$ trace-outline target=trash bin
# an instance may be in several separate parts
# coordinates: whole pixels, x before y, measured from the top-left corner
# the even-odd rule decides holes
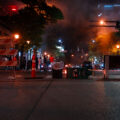
[[[67,78],[68,78],[72,79],[73,75],[73,73],[72,75],[73,71],[72,68],[67,68]]]
[[[88,79],[89,75],[92,75],[92,72],[86,68],[82,68],[80,72],[80,75],[81,79]]]
[[[67,68],[67,78],[74,79],[74,78],[77,79],[79,78],[79,69],[77,68]]]
[[[54,79],[58,79],[62,78],[62,69],[56,70],[53,69],[52,72],[52,76]]]
[[[67,68],[67,78],[72,79],[88,79],[88,76],[92,74],[93,73],[86,68]]]
[[[58,79],[62,78],[62,71],[64,67],[64,64],[61,60],[61,62],[54,62],[52,66],[52,76],[53,78]]]

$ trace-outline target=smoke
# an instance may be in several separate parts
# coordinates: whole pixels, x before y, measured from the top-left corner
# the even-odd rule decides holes
[[[86,50],[87,49],[87,45],[89,40],[93,38],[90,37],[94,36],[93,33],[94,35],[92,28],[89,27],[89,21],[90,19],[94,19],[94,17],[97,11],[96,10],[97,6],[97,2],[94,0],[57,0],[53,3],[59,8],[60,8],[63,13],[64,16],[64,20],[60,21],[59,21],[57,25],[52,26],[52,32],[57,31],[58,31],[55,38],[62,38],[64,42],[65,46],[67,50],[77,50],[77,46],[78,47],[81,49],[85,48],[84,49]],[[49,29],[49,35],[51,33]]]

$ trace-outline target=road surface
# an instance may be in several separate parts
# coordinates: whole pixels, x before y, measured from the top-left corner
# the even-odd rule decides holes
[[[104,81],[82,80],[57,80],[49,79],[31,80],[20,78],[18,79],[20,80],[9,81],[11,80],[5,80],[7,81],[0,80],[0,120],[120,120],[120,82],[118,81]]]

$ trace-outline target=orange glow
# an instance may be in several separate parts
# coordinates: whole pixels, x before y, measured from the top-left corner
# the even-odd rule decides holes
[[[74,54],[72,54],[71,57],[74,57]]]
[[[67,63],[65,66],[66,67],[68,67]]]
[[[47,5],[51,7],[54,5],[55,1],[56,0],[45,0],[47,1]]]
[[[65,69],[63,69],[63,74],[67,75],[65,74],[67,74],[67,70]]]
[[[100,20],[100,25],[104,25],[104,21],[102,20]]]
[[[44,52],[44,55],[47,55],[47,52]]]
[[[67,70],[65,70],[64,73],[67,74]]]
[[[27,44],[31,44],[30,43],[29,39],[27,42],[26,40]]]
[[[80,57],[83,58],[83,56]]]
[[[17,39],[21,38],[20,37],[20,35],[18,34],[14,34],[14,38]]]
[[[10,9],[13,11],[17,11],[17,9],[15,8]]]
[[[47,54],[48,58],[50,57],[49,53],[48,56]]]
[[[116,48],[119,49],[120,47],[120,45],[116,45]]]

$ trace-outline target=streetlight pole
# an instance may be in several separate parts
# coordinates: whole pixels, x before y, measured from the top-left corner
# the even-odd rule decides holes
[[[14,37],[13,41],[14,39],[13,43],[13,47],[15,50],[15,45],[18,41],[20,39],[20,35],[17,33],[16,33],[12,36]],[[18,59],[19,59],[18,65],[19,63],[19,68],[20,66],[20,55]]]
[[[27,72],[27,68],[28,58],[28,52],[27,50],[26,59],[26,67],[25,68]],[[29,46],[30,42],[28,39],[26,42]]]
[[[119,55],[120,44],[119,46],[118,44],[116,45],[117,51],[117,55]]]

